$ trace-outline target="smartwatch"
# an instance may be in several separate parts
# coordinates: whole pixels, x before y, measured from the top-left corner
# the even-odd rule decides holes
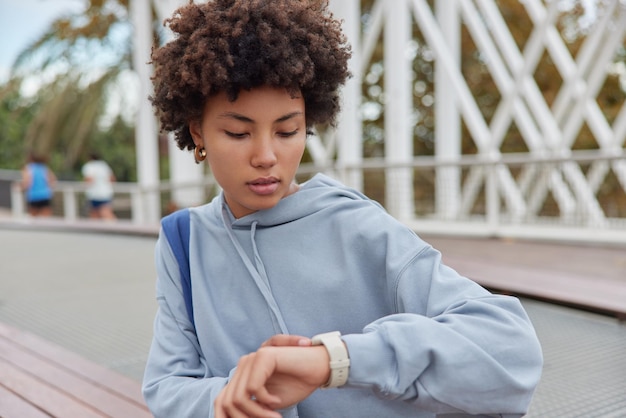
[[[348,378],[350,362],[346,346],[344,344],[339,331],[330,332],[316,335],[312,338],[312,345],[324,345],[330,357],[330,379],[320,388],[332,388],[342,386],[347,382]]]

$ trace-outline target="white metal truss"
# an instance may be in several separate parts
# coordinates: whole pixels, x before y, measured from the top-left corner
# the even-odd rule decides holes
[[[401,166],[413,157],[410,144],[412,139],[406,92],[411,92],[411,86],[401,87],[401,83],[410,83],[406,76],[406,16],[411,15],[436,57],[438,76],[436,86],[438,107],[437,118],[436,146],[440,144],[435,160],[450,161],[458,157],[459,129],[453,112],[458,112],[475,142],[480,158],[492,165],[478,165],[469,169],[462,185],[458,182],[461,171],[448,164],[437,169],[437,184],[446,183],[446,190],[437,190],[437,219],[463,220],[468,217],[483,187],[495,191],[505,205],[507,222],[515,224],[533,222],[550,194],[557,203],[562,221],[575,219],[589,227],[607,227],[607,219],[595,195],[611,169],[626,191],[626,162],[622,159],[593,161],[586,173],[577,162],[565,160],[551,164],[526,164],[515,177],[505,164],[498,164],[502,157],[500,148],[512,124],[517,126],[533,158],[561,158],[571,155],[574,142],[585,122],[598,143],[599,152],[622,156],[626,132],[626,111],[623,107],[611,126],[602,112],[596,98],[607,76],[607,69],[624,40],[626,28],[626,5],[618,0],[607,0],[598,5],[599,18],[573,58],[556,27],[559,10],[559,1],[525,0],[524,6],[534,26],[522,51],[516,44],[494,0],[436,0],[434,12],[426,0],[378,0],[370,12],[369,31],[363,35],[360,68],[364,74],[379,36],[384,30],[385,80],[385,143],[386,159],[390,167]],[[488,124],[462,75],[459,63],[458,26],[461,22],[465,24],[501,95],[501,101]],[[414,193],[411,174],[403,168],[404,175],[389,175],[400,170],[387,169],[387,205],[391,213],[406,220],[411,208],[406,198]],[[544,54],[549,54],[563,81],[554,103],[548,104],[533,76]]]
[[[536,223],[547,199],[552,198],[558,207],[560,222],[590,228],[607,228],[610,223],[596,196],[610,173],[614,174],[622,188],[626,191],[626,160],[622,158],[602,158],[590,161],[586,170],[572,157],[575,153],[572,148],[585,125],[597,141],[600,156],[623,156],[626,136],[626,105],[622,107],[612,122],[607,121],[596,99],[607,78],[608,68],[626,37],[626,3],[622,0],[598,0],[597,20],[573,57],[557,29],[561,0],[523,0],[523,5],[533,27],[521,50],[494,0],[376,0],[371,8],[366,32],[361,32],[360,0],[330,0],[331,10],[344,21],[344,29],[354,50],[350,66],[353,77],[343,89],[342,113],[336,130],[324,132],[309,139],[308,150],[316,166],[338,176],[349,185],[359,188],[363,185],[362,166],[372,162],[363,161],[362,124],[360,118],[361,86],[379,39],[384,36],[385,158],[386,169],[385,202],[390,213],[407,222],[416,221],[414,198],[413,140],[411,63],[407,56],[407,46],[411,40],[411,27],[415,24],[435,57],[435,155],[432,159],[435,175],[435,205],[430,219],[443,231],[453,229],[450,225],[472,218],[472,209],[485,192],[488,213],[481,221],[493,233],[493,226],[527,226]],[[486,120],[461,71],[459,37],[461,25],[466,27],[500,95],[500,100],[491,119]],[[563,81],[552,103],[548,103],[534,76],[545,55],[550,57]],[[515,173],[508,164],[501,148],[513,124],[519,130],[528,150],[528,164],[521,164]],[[461,123],[465,125],[477,148],[476,164],[461,165]],[[151,0],[157,9],[169,9],[181,0]]]
[[[626,8],[616,0],[606,4],[603,16],[597,23],[595,28],[585,40],[575,60],[570,55],[555,26],[558,2],[548,2],[547,7],[539,0],[529,0],[525,3],[526,9],[535,26],[523,52],[518,50],[493,2],[486,0],[477,0],[478,9],[470,2],[461,2],[465,20],[482,53],[488,56],[487,61],[495,81],[504,97],[491,123],[493,144],[500,144],[511,119],[515,119],[522,132],[531,154],[567,156],[584,120],[588,124],[602,150],[611,151],[621,148],[624,138],[615,136],[595,99],[606,77],[608,67],[623,39],[626,26]],[[578,164],[566,162],[545,172],[537,173],[534,165],[526,169],[521,177],[529,205],[527,214],[536,215],[550,188],[564,216],[569,216],[573,210],[581,211],[591,226],[605,226],[605,216],[595,196],[599,185],[608,171],[608,163],[593,163],[587,179]],[[549,53],[564,81],[553,106],[549,108],[532,76],[544,49]],[[612,167],[624,185],[623,162],[616,161]],[[493,26],[493,36],[488,36],[479,13]],[[535,175],[548,177],[547,181],[530,182]],[[496,45],[503,54],[496,52]]]

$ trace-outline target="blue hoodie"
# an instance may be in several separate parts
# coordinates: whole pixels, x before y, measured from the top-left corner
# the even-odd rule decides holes
[[[178,264],[162,233],[156,247],[158,313],[155,320],[154,337],[145,372],[143,392],[148,405],[155,417],[211,417],[214,399],[229,380],[240,357],[255,350],[269,337],[280,332],[308,336],[335,330],[341,332],[351,360],[348,383],[339,389],[319,390],[294,407],[282,412],[284,417],[433,417],[438,413],[492,414],[498,416],[522,416],[527,410],[541,373],[542,353],[529,318],[516,298],[493,294],[441,263],[441,254],[384,211],[379,204],[319,173],[293,194],[281,200],[276,206],[235,220],[221,194],[208,204],[190,210],[190,260],[195,327],[189,321],[182,293]]]

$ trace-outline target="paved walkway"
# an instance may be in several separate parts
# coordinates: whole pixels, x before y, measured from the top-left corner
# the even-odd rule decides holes
[[[152,332],[152,320],[155,312],[153,250],[156,232],[154,228],[136,229],[131,225],[118,222],[115,226],[82,222],[59,228],[59,221],[26,222],[9,222],[0,220],[0,321],[32,332],[137,380],[141,379]],[[528,417],[626,418],[626,324],[612,315],[599,314],[522,297],[542,343],[545,359],[544,373]],[[524,276],[539,276],[547,288],[552,277],[561,282],[571,277],[590,283],[613,283],[618,290],[626,280],[626,248],[586,247],[510,241],[424,237],[443,252],[445,262],[472,278],[491,280],[506,278],[508,284],[495,287],[505,288]]]

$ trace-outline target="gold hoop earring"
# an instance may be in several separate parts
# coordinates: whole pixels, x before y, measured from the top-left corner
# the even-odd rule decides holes
[[[196,164],[199,164],[200,162],[205,160],[207,154],[205,148],[196,146],[194,149],[194,156]]]

